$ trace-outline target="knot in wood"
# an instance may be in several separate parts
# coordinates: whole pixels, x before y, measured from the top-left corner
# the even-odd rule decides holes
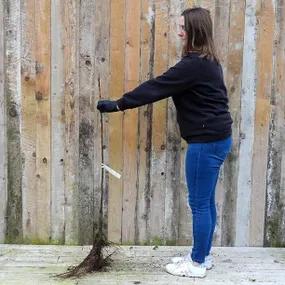
[[[43,94],[39,91],[37,91],[35,95],[35,99],[38,101],[44,100],[43,99]]]
[[[9,109],[9,115],[12,117],[16,117],[18,114],[17,110],[15,105],[13,104]]]
[[[44,68],[43,64],[41,64],[38,62],[35,63],[35,68],[36,74],[42,73],[42,72]]]

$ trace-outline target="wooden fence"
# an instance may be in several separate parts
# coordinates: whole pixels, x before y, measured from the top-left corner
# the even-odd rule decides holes
[[[95,108],[99,98],[117,98],[143,81],[159,74],[179,60],[181,47],[177,32],[177,18],[184,8],[198,4],[211,10],[215,28],[215,39],[221,55],[234,123],[233,148],[220,174],[217,190],[218,219],[213,245],[234,246],[285,246],[285,56],[285,4],[283,0],[206,0],[196,1],[174,0],[4,0],[0,4],[0,242],[26,243],[87,244],[92,242],[93,231],[98,225],[100,199],[103,194],[104,228],[110,240],[125,244],[191,244],[191,218],[187,203],[187,192],[184,174],[184,156],[187,145],[180,138],[176,123],[175,110],[171,99],[137,109],[103,116],[103,137],[101,137],[100,115]],[[124,175],[120,180],[106,173],[101,184],[101,152],[105,163]]]

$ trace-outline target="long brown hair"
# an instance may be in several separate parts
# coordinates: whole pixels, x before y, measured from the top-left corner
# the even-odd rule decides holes
[[[202,57],[205,57],[209,59],[219,61],[214,42],[213,37],[213,26],[212,21],[209,10],[199,7],[191,8],[187,9],[182,12],[181,16],[183,16],[185,21],[185,31],[187,35],[186,43],[183,49],[182,55],[185,56],[188,52],[195,51],[200,53]]]

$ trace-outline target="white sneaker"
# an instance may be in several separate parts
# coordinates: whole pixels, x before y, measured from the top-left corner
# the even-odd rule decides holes
[[[195,277],[202,278],[206,276],[206,268],[201,266],[202,265],[198,266],[194,265],[193,263],[189,261],[184,261],[186,262],[182,262],[171,264],[167,264],[166,267],[166,271],[171,274],[176,276],[187,277]]]
[[[209,255],[205,257],[205,259],[204,263],[201,264],[201,266],[207,268],[205,269],[209,270],[213,268],[213,256],[211,255]],[[188,254],[188,255],[180,257],[174,257],[171,259],[172,263],[178,263],[182,262],[189,261],[191,262],[192,260],[190,254]]]

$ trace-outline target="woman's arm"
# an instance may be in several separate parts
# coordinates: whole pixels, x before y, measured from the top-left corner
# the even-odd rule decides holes
[[[190,68],[191,62],[185,59],[183,59],[168,70],[163,74],[153,79],[151,79],[143,83],[133,90],[123,95],[117,102],[119,109],[122,110],[134,108],[151,103],[173,96],[190,87],[193,80],[193,74],[191,74]]]
[[[190,88],[195,76],[195,72],[194,61],[188,58],[184,58],[174,66],[169,69],[161,75],[153,79],[148,80],[137,87],[133,90],[124,94],[121,98],[116,101],[112,101],[106,100],[99,102],[97,108],[102,112],[115,112],[119,110],[122,111],[128,109],[135,108],[144,105],[152,103],[178,94],[185,89]]]

